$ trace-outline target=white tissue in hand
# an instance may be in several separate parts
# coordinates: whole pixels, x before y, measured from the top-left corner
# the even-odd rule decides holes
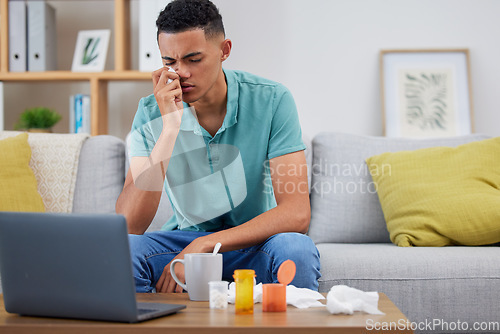
[[[166,67],[168,68],[168,72],[171,72],[176,73],[174,69],[170,67]],[[168,79],[167,82],[167,84],[171,83],[173,81],[172,79]]]
[[[343,285],[337,285],[332,287],[330,291],[327,295],[327,308],[330,313],[335,314],[353,314],[354,311],[362,311],[371,314],[385,314],[378,309],[378,304],[379,296],[377,292],[366,292]]]

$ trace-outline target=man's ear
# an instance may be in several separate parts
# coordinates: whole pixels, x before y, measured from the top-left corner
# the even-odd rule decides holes
[[[221,47],[221,61],[225,61],[229,56],[231,51],[232,46],[232,42],[230,39],[226,39],[222,42]]]

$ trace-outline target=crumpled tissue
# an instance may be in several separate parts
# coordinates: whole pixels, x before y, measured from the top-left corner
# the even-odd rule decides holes
[[[286,288],[287,304],[294,306],[298,308],[320,307],[324,307],[326,305],[318,301],[326,298],[318,292],[305,288],[298,288],[292,285],[288,285]],[[262,302],[262,283],[260,283],[256,285],[255,284],[253,289],[254,297],[254,303],[258,303]],[[234,304],[235,302],[236,287],[234,281],[229,285],[228,296],[228,302]]]
[[[362,311],[371,314],[377,314],[381,315],[385,314],[378,309],[378,304],[379,296],[377,292],[366,292],[350,287],[343,285],[337,285],[332,287],[327,296],[327,302],[326,306],[328,311],[333,314],[345,314],[352,315],[354,311]]]

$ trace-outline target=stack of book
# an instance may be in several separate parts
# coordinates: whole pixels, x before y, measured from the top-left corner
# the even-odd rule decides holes
[[[37,71],[45,71],[56,70],[57,64],[55,9],[43,0],[9,0],[8,4],[9,10],[9,71],[14,72]]]
[[[85,94],[70,95],[70,106],[69,121],[70,119],[69,127],[70,133],[86,133],[90,134],[91,129],[90,128],[91,123],[90,116],[90,96]]]

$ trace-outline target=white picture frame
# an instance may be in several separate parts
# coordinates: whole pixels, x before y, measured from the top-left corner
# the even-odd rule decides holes
[[[380,55],[381,83],[381,93],[384,135],[388,137],[409,137],[414,138],[449,137],[469,134],[473,132],[473,109],[470,76],[469,49],[441,49],[439,50],[381,50]]]
[[[78,34],[72,65],[72,72],[100,72],[104,71],[110,36],[110,30],[81,30]]]

